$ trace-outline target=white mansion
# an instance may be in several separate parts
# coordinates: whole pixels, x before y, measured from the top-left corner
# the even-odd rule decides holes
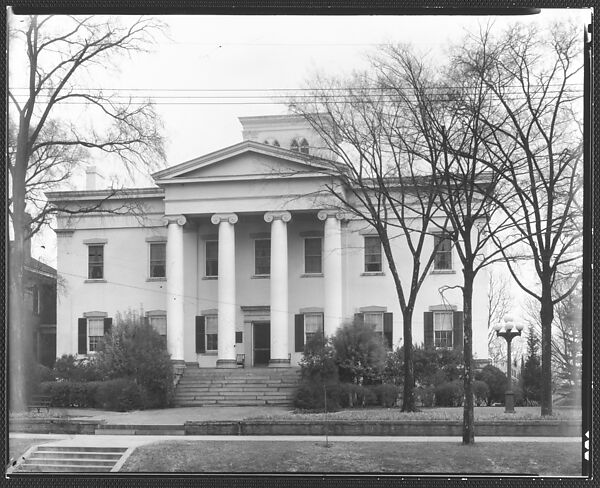
[[[242,356],[246,367],[298,365],[307,337],[319,330],[331,336],[340,325],[357,317],[376,328],[392,348],[402,344],[402,317],[396,292],[376,231],[350,213],[340,212],[337,200],[323,192],[324,185],[336,183],[319,138],[300,117],[291,116],[242,117],[243,142],[153,174],[157,187],[132,189],[110,198],[111,191],[91,188],[95,175],[89,171],[87,190],[48,193],[49,201],[72,208],[95,205],[119,209],[131,202],[144,207],[143,220],[129,213],[90,213],[73,216],[62,214],[57,218],[59,290],[57,312],[57,354],[87,354],[93,351],[118,312],[140,311],[165,338],[175,364],[196,363],[201,367],[234,367]],[[462,298],[459,288],[440,294],[441,286],[461,284],[463,276],[451,246],[442,245],[420,292],[413,318],[413,343],[439,347],[455,347],[462,344]],[[487,359],[487,276],[480,272],[474,287],[473,351],[476,358]],[[393,244],[401,277],[403,245],[402,238]],[[433,252],[435,239],[432,235],[429,252]]]

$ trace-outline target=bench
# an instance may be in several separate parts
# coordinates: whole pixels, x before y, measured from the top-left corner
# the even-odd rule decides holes
[[[245,366],[245,354],[241,353],[243,354],[237,354],[236,357],[236,365],[241,367],[242,368],[246,367]]]
[[[48,413],[51,406],[50,397],[43,395],[33,395],[28,406],[28,411],[36,410],[39,414],[44,408]]]

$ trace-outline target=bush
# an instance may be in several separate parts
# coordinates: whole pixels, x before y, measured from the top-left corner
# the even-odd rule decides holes
[[[124,378],[120,378],[99,383],[95,392],[95,407],[107,410],[126,411],[144,408],[147,403],[147,394],[145,390],[133,380]]]
[[[404,374],[403,367],[404,363],[403,352],[403,348],[397,348],[393,351],[388,351],[386,358],[385,366],[382,375],[382,379],[385,383],[389,383],[397,385],[403,385],[404,381]]]
[[[36,364],[36,384],[53,381],[55,380],[55,376],[53,370],[41,364]]]
[[[507,377],[501,370],[491,365],[487,365],[480,371],[476,373],[475,380],[480,380],[485,382],[489,388],[489,393],[487,403],[488,406],[496,402],[504,403],[504,395],[507,385]]]
[[[380,406],[389,408],[395,405],[397,400],[400,389],[398,386],[391,384],[381,384],[373,387],[373,390],[377,398],[377,401]]]
[[[95,381],[100,380],[101,376],[93,358],[89,358],[79,359],[72,355],[64,355],[56,360],[53,370],[53,376],[60,380],[76,382]]]
[[[464,368],[462,363],[463,359],[461,351],[452,349],[434,349],[432,348],[414,347],[413,364],[415,381],[416,385],[426,386],[427,385],[440,385],[441,383],[448,382],[462,378]]]
[[[332,340],[336,361],[338,365],[340,379],[344,382],[349,382],[357,384],[365,384],[380,383],[387,355],[383,337],[375,331],[373,327],[368,326],[356,321],[338,328]]]
[[[476,406],[488,405],[489,388],[487,384],[483,381],[479,380],[475,380],[472,385],[473,395],[474,395],[474,399]]]
[[[419,402],[423,407],[433,407],[435,400],[435,387],[430,385],[426,386],[422,386],[416,387],[414,391],[415,393],[415,402]]]
[[[163,338],[149,325],[133,312],[129,311],[125,314],[117,314],[116,324],[104,338],[100,345],[96,360],[97,367],[104,379],[111,380],[127,378],[132,380],[144,390],[146,395],[145,408],[157,408],[169,406],[172,401],[174,390],[172,365]]]
[[[329,340],[326,340],[322,334],[316,334],[307,341],[305,346],[303,356],[300,362],[301,370],[303,379],[320,383],[338,383],[338,368],[334,356],[334,352]]]
[[[340,383],[340,403],[342,407],[349,408],[373,406],[377,404],[377,396],[375,392],[374,387],[359,385],[351,383]]]
[[[51,406],[56,407],[69,407],[92,408],[96,406],[95,399],[95,395],[99,382],[82,382],[62,381],[60,382],[48,382],[42,383],[40,389],[41,393],[49,396]]]
[[[455,380],[450,382],[445,382],[435,387],[435,403],[437,406],[450,407],[454,407],[461,406],[463,402],[464,392],[463,383],[459,380]]]
[[[299,387],[294,397],[294,406],[299,409],[314,411],[325,411],[325,385],[312,381],[305,381]],[[326,385],[327,403],[327,412],[340,410],[341,385],[334,383]]]

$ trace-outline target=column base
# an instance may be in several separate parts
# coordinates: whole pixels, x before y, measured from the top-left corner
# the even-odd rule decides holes
[[[173,375],[174,387],[175,385],[176,387],[184,373],[186,367],[185,362],[184,360],[171,360],[171,362],[173,370]]]
[[[276,367],[274,368],[280,367],[278,368],[286,367],[290,367],[290,360],[289,358],[287,359],[270,359],[269,362],[268,367]]]
[[[237,361],[234,359],[218,359],[216,363],[216,367],[219,368],[237,368]]]

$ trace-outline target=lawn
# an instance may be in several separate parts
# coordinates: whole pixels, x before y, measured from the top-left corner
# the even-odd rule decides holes
[[[262,420],[321,420],[326,418],[330,420],[458,420],[463,420],[463,407],[437,407],[435,408],[423,408],[418,412],[404,413],[398,408],[358,408],[326,413],[309,413],[293,411],[270,413],[253,417],[251,419]],[[475,420],[536,420],[581,419],[581,409],[553,408],[553,416],[541,418],[539,407],[516,407],[513,414],[504,413],[504,407],[474,407]]]
[[[581,447],[579,443],[539,443],[517,442],[508,446],[504,443],[477,443],[472,446],[463,446],[459,443],[395,442],[331,442],[328,448],[322,440],[298,442],[288,441],[233,441],[172,441],[158,442],[137,448],[126,462],[121,471],[130,472],[185,472],[206,473],[225,472],[244,473],[248,472],[307,473],[419,473],[427,474],[452,473],[522,474],[550,476],[576,476],[581,474]]]

